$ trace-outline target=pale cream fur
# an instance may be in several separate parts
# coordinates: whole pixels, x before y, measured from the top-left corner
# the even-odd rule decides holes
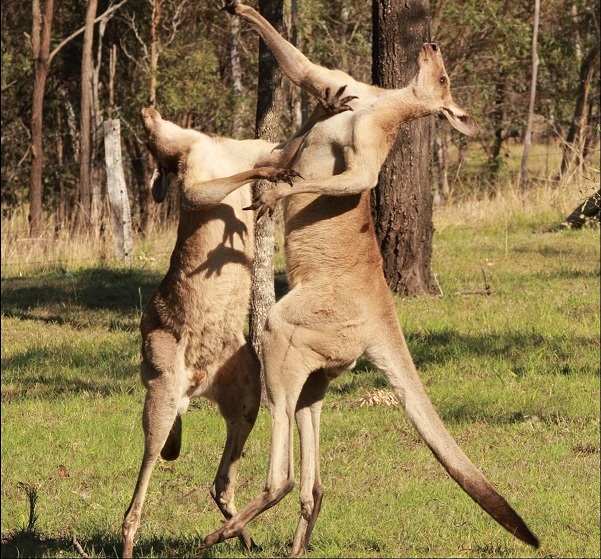
[[[288,142],[277,144],[257,139],[241,141],[210,136],[194,130],[182,128],[166,120],[153,108],[142,109],[141,117],[147,136],[147,146],[158,164],[152,183],[152,193],[157,202],[162,202],[171,183],[180,188],[181,204],[177,238],[167,274],[145,308],[141,321],[142,347],[141,378],[147,390],[142,420],[145,439],[143,460],[134,493],[122,525],[123,557],[132,557],[134,541],[151,475],[159,455],[168,460],[175,460],[180,453],[182,421],[180,416],[186,411],[191,398],[203,396],[217,403],[227,426],[226,444],[210,493],[226,519],[235,515],[234,494],[238,464],[245,442],[254,424],[260,402],[260,367],[258,358],[243,334],[250,294],[254,219],[253,213],[242,209],[251,203],[250,182],[259,179],[291,181],[297,174],[286,166],[310,128],[319,120],[349,109],[341,95],[342,89],[332,98],[327,91],[309,120]],[[239,536],[245,547],[252,548],[252,541],[245,530]]]
[[[418,74],[405,89],[386,90],[357,81],[345,73],[315,65],[274,30],[253,8],[232,2],[225,9],[247,20],[266,42],[286,75],[297,85],[313,93],[346,85],[346,93],[357,98],[350,103],[353,111],[317,124],[307,135],[292,165],[305,179],[295,179],[293,188],[280,184],[266,191],[253,206],[261,213],[272,211],[279,199],[285,199],[285,239],[287,274],[291,290],[270,311],[262,338],[264,371],[272,422],[270,461],[265,491],[204,541],[207,546],[237,535],[257,515],[279,502],[294,487],[293,430],[295,418],[301,439],[300,492],[301,514],[292,545],[292,555],[301,555],[306,551],[320,508],[323,491],[319,462],[319,423],[324,394],[331,380],[354,365],[358,357],[365,356],[384,373],[394,392],[427,445],[457,483],[498,522],[518,538],[537,547],[538,541],[522,520],[465,455],[447,431],[426,394],[401,331],[393,299],[384,278],[380,253],[370,212],[370,189],[376,185],[379,171],[403,123],[432,114],[443,116],[459,131],[471,135],[477,132],[476,121],[453,101],[440,50],[432,43],[424,44],[420,54]]]

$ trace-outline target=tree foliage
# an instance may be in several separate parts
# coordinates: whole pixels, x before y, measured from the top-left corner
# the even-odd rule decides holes
[[[478,140],[486,154],[487,184],[503,169],[503,154],[511,137],[520,140],[526,122],[530,73],[530,45],[534,2],[490,0],[431,0],[433,39],[441,45],[457,102],[472,111],[482,127]],[[230,21],[220,10],[222,1],[157,0],[162,11],[158,30],[157,107],[170,120],[220,135],[233,135],[233,121],[240,122],[247,138],[254,135],[257,77],[258,37],[244,25],[240,35],[242,92],[234,96],[228,47]],[[140,108],[148,104],[151,73],[150,47],[153,3],[146,0],[129,0],[108,22],[101,49],[99,99],[103,117],[121,118],[126,179],[133,199],[134,223],[140,223],[140,203],[136,203],[145,187],[140,167],[147,165],[138,115]],[[535,110],[542,124],[536,130],[538,141],[556,141],[562,145],[575,118],[575,107],[581,86],[581,65],[599,40],[599,0],[549,0],[542,3],[539,37],[539,80]],[[45,88],[43,118],[43,203],[45,227],[70,226],[79,197],[82,35],[65,46],[52,61]],[[31,4],[7,0],[2,4],[2,104],[1,108],[2,140],[2,211],[5,216],[28,204],[31,151],[31,121],[33,78]],[[338,67],[367,82],[371,74],[371,0],[299,1],[298,44],[311,59],[330,67]],[[73,0],[56,1],[50,50],[85,23],[85,8]],[[599,72],[597,63],[591,75],[584,113],[589,148],[598,146],[599,106]],[[299,93],[285,83],[288,112],[282,120],[282,138],[295,126],[291,99]],[[114,107],[109,107],[110,51],[115,50]],[[110,0],[98,0],[98,15],[112,5]],[[286,8],[286,32],[291,33],[290,9]],[[452,131],[450,140],[459,147],[463,141]],[[97,54],[98,32],[96,28],[93,51]],[[169,205],[158,216],[168,216]],[[101,149],[93,157],[104,158]]]

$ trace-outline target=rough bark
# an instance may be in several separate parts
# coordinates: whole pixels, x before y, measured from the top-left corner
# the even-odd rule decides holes
[[[46,81],[48,74],[50,62],[50,46],[52,23],[54,11],[54,0],[46,0],[44,16],[42,16],[39,0],[32,0],[32,54],[34,70],[34,78],[31,125],[32,147],[32,157],[30,173],[30,209],[29,218],[30,236],[35,237],[41,233],[42,225],[42,174],[44,157],[42,137],[43,129],[43,105]]]
[[[268,312],[275,301],[274,272],[273,266],[274,250],[274,219],[265,215],[255,225],[255,255],[252,271],[253,276],[251,297],[250,334],[251,341],[259,356],[261,355],[260,335],[263,329]],[[256,137],[277,142],[280,138],[280,117],[282,109],[282,73],[273,57],[261,39],[259,50],[259,73],[258,96],[256,119]],[[283,28],[283,0],[260,0],[259,11],[280,33]],[[253,187],[253,196],[257,197],[262,191],[271,186],[271,182],[259,181]]]
[[[120,119],[112,119],[104,122],[104,138],[107,186],[110,208],[112,229],[116,260],[130,265],[133,260],[133,245],[130,207],[123,168],[120,133]]]
[[[80,151],[80,191],[79,226],[87,229],[93,225],[92,217],[91,172],[91,118],[92,84],[93,65],[92,54],[94,27],[97,5],[97,0],[88,0],[82,54],[81,77]]]
[[[402,295],[411,295],[434,292],[430,267],[431,263],[433,228],[432,218],[431,165],[431,119],[423,118],[405,125],[400,129],[395,144],[380,173],[379,181],[372,198],[372,206],[377,235],[384,261],[384,272],[390,288]],[[416,74],[418,53],[423,43],[429,40],[429,0],[373,0],[373,56],[372,75],[374,84],[387,88],[405,87]]]

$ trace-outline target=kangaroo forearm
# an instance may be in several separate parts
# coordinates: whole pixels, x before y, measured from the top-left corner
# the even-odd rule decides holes
[[[254,169],[228,177],[217,179],[211,181],[194,183],[189,185],[185,185],[182,189],[182,203],[187,210],[198,210],[214,206],[220,203],[230,194],[239,188],[255,179],[263,178],[258,169]]]
[[[377,183],[377,174],[373,176],[368,173],[345,172],[319,181],[304,181],[296,182],[292,188],[282,189],[283,198],[289,196],[302,193],[309,193],[333,196],[344,196],[357,194],[375,187]]]

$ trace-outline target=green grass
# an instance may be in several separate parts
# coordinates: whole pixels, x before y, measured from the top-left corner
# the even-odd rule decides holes
[[[565,215],[566,207],[525,208],[505,200],[437,210],[433,264],[443,296],[396,299],[399,317],[426,388],[449,431],[542,540],[538,552],[514,540],[482,511],[450,479],[419,438],[399,406],[360,405],[388,386],[366,360],[331,385],[322,416],[322,471],[326,491],[323,508],[313,536],[310,557],[599,557],[599,229],[540,233]],[[120,529],[140,465],[143,438],[140,421],[144,392],[138,377],[140,341],[138,325],[141,309],[161,278],[167,263],[165,258],[151,266],[140,262],[129,270],[97,265],[30,273],[21,269],[2,278],[2,557],[77,557],[73,534],[90,557],[117,557],[121,550]],[[237,540],[198,553],[203,538],[223,521],[208,493],[221,452],[225,430],[216,408],[198,399],[184,418],[183,454],[176,462],[160,462],[153,476],[135,546],[137,557],[239,557]],[[263,550],[250,556],[267,557],[287,555],[298,516],[297,490],[250,524],[249,529]],[[267,411],[262,410],[246,448],[237,493],[239,507],[258,494],[265,483],[270,424]],[[481,295],[484,268],[491,295]],[[30,517],[31,498],[35,498],[34,517]]]

